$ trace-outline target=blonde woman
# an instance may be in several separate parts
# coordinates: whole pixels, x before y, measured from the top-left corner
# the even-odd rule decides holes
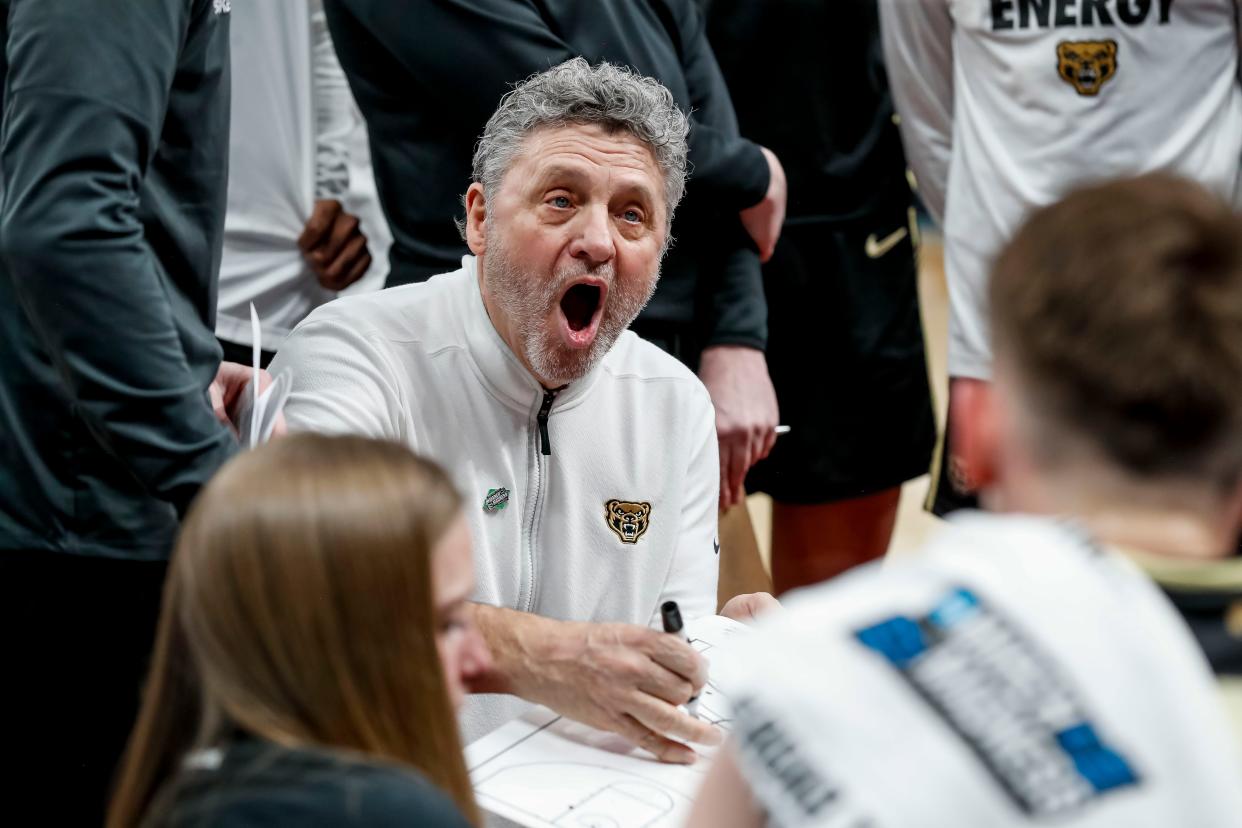
[[[453,714],[473,678],[490,665],[486,646],[465,619],[464,604],[473,587],[470,539],[458,496],[441,470],[399,446],[360,438],[303,434],[282,440],[231,461],[205,489],[184,525],[169,572],[158,639],[144,704],[122,766],[107,825],[117,828],[139,825],[462,826],[478,821]]]

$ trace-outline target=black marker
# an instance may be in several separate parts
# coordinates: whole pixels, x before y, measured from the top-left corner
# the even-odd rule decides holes
[[[689,645],[690,640],[685,630],[682,617],[676,601],[669,600],[663,603],[661,607],[661,615],[664,632],[678,635]],[[698,695],[693,695],[685,705],[688,713],[693,717],[697,718]]]

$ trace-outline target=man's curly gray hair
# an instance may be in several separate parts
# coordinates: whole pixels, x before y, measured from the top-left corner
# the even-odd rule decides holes
[[[642,76],[629,69],[604,62],[593,67],[579,56],[526,79],[503,97],[496,112],[491,116],[475,149],[473,161],[473,180],[482,184],[488,197],[497,191],[504,176],[528,136],[539,128],[569,125],[597,124],[608,130],[624,130],[648,145],[663,176],[668,220],[671,225],[674,210],[684,194],[687,166],[689,124],[667,88],[652,78]]]

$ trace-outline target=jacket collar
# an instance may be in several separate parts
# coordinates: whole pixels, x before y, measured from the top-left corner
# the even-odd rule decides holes
[[[477,258],[467,254],[462,260],[463,283],[461,287],[465,304],[461,314],[465,343],[485,385],[502,401],[526,412],[541,402],[545,390],[501,337],[491,320],[482,299]],[[584,377],[569,384],[557,392],[555,410],[583,399],[599,377],[603,363],[609,356],[605,355]]]

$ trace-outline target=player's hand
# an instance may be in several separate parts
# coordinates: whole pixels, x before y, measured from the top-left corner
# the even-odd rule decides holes
[[[298,240],[299,247],[322,286],[329,290],[340,291],[357,281],[368,271],[372,262],[367,237],[361,232],[359,218],[345,211],[338,200],[317,200],[311,216]]]
[[[762,262],[767,262],[772,256],[780,236],[786,212],[787,192],[787,183],[785,173],[779,159],[767,147],[760,147],[769,167],[770,179],[767,192],[760,202],[740,212],[741,222],[757,246]]]
[[[758,592],[733,596],[720,610],[720,615],[745,624],[751,624],[762,615],[781,608],[779,601],[768,592]]]
[[[593,727],[618,733],[666,762],[691,764],[697,755],[686,743],[713,745],[721,743],[721,731],[677,708],[701,690],[707,679],[707,661],[680,637],[637,625],[555,622],[556,629],[535,667],[537,672],[524,680],[521,695]]]
[[[994,482],[998,449],[998,442],[994,427],[995,419],[991,415],[991,384],[985,380],[953,376],[950,380],[949,413],[948,421],[952,429],[949,442],[951,454],[949,458],[951,480],[954,486],[964,493],[978,494]]]
[[[216,377],[209,386],[209,396],[215,417],[224,425],[230,429],[236,437],[239,433],[237,419],[244,392],[252,381],[253,371],[252,367],[230,362],[221,362]],[[263,393],[273,380],[268,371],[260,368],[258,393]],[[279,414],[271,437],[283,436],[287,429],[283,414]]]
[[[754,348],[727,345],[709,347],[702,353],[699,375],[710,395],[715,408],[717,433],[720,449],[720,509],[724,511],[743,501],[745,476],[750,467],[769,454],[776,439],[775,428],[780,420],[775,392],[769,376],[764,353]]]

